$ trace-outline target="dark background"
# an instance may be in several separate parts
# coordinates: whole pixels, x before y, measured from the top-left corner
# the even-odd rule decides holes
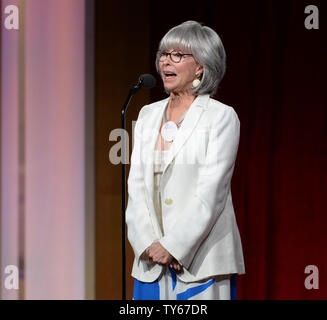
[[[156,51],[160,40],[170,28],[187,20],[196,20],[214,29],[222,39],[227,55],[227,72],[214,98],[235,108],[241,123],[241,137],[238,155],[232,182],[232,195],[244,251],[246,274],[238,277],[238,299],[325,299],[327,295],[327,265],[326,246],[327,242],[326,187],[327,98],[326,89],[326,39],[327,1],[277,0],[219,1],[157,1],[117,2],[105,0],[96,0],[96,195],[97,299],[121,299],[121,273],[120,214],[121,210],[120,165],[113,165],[108,160],[108,151],[116,142],[108,141],[109,131],[120,127],[120,110],[129,89],[142,73],[151,73],[157,77],[157,86],[151,90],[143,90],[134,97],[128,109],[127,122],[130,133],[132,120],[136,120],[139,111],[142,106],[166,97],[159,77],[156,73],[154,64]],[[319,9],[319,30],[307,30],[304,25],[305,15],[304,10],[307,5],[316,5]],[[307,275],[304,271],[307,265],[316,265],[319,270],[319,289],[307,290],[303,284]],[[128,298],[132,297],[132,279],[130,275],[133,254],[129,246],[127,257]]]

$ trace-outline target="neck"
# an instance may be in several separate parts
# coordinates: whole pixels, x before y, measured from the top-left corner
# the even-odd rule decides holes
[[[187,109],[192,103],[195,100],[196,96],[187,92],[171,92],[170,95],[169,103],[168,108],[173,109],[177,108],[180,109]]]

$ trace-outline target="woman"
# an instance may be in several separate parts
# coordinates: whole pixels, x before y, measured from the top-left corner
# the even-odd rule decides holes
[[[126,212],[126,220],[128,227],[128,237],[135,254],[132,275],[135,279],[133,299],[230,299],[230,278],[232,274],[241,274],[245,273],[241,242],[233,208],[230,186],[239,140],[240,123],[234,109],[209,97],[214,94],[225,72],[225,51],[219,36],[210,28],[193,21],[188,21],[171,29],[163,38],[160,43],[156,61],[156,67],[169,98],[144,106],[139,113],[134,132],[134,146],[131,158],[131,166],[128,181],[128,204]]]

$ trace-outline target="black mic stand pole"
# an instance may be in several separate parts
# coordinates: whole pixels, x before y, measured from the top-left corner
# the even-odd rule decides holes
[[[126,100],[122,108],[121,117],[121,126],[123,130],[122,144],[121,155],[122,163],[121,167],[122,171],[122,225],[122,300],[126,300],[126,230],[125,201],[126,203],[125,196],[125,184],[126,174],[125,165],[127,161],[125,154],[126,149],[125,144],[125,134],[127,134],[126,128],[125,115],[130,101],[132,96],[140,89],[142,85],[142,81],[139,80],[139,83],[130,90]],[[129,148],[129,146],[126,147]]]

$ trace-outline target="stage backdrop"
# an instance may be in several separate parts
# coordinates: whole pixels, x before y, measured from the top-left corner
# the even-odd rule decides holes
[[[97,0],[97,40],[96,45],[97,69],[97,155],[97,298],[120,298],[120,166],[108,163],[107,153],[114,142],[107,142],[109,131],[120,126],[120,109],[129,88],[136,81],[139,74],[150,71],[155,74],[154,61],[158,43],[168,29],[186,20],[197,20],[215,29],[221,37],[227,53],[227,72],[215,98],[233,107],[238,114],[241,124],[241,140],[232,185],[233,200],[244,249],[246,275],[240,276],[238,282],[238,299],[324,299],[327,295],[326,171],[327,105],[326,80],[326,33],[327,10],[326,1],[252,1],[183,1],[173,2],[141,1],[131,7]],[[137,118],[138,112],[143,105],[165,97],[158,75],[158,84],[149,98],[146,91],[136,97],[128,112],[128,123]],[[319,10],[319,29],[306,30],[304,23],[306,17],[305,8],[308,4],[316,5]],[[306,266],[317,266],[319,273],[319,289],[309,289],[305,288]],[[129,275],[131,268],[132,254],[129,248],[128,255],[129,298],[131,295],[131,279]]]

